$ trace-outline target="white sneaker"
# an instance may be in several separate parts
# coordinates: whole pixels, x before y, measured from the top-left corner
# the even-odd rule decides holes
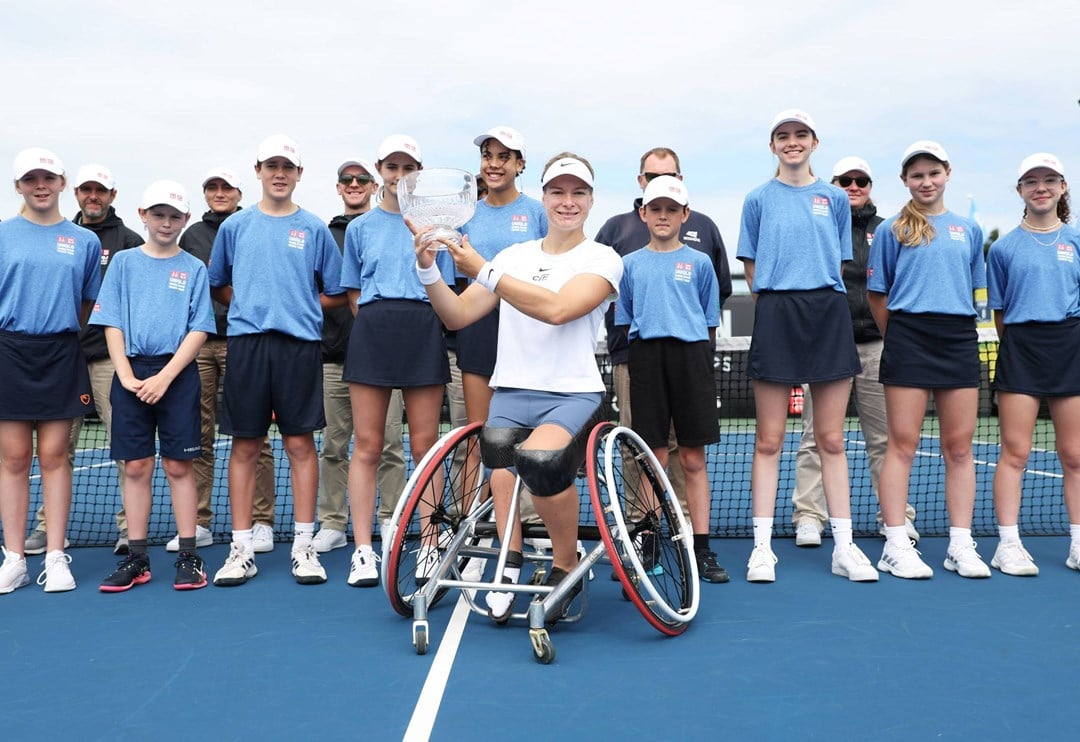
[[[488,617],[497,624],[504,625],[510,620],[516,596],[516,592],[502,591],[488,591],[485,595],[485,602],[488,608]],[[505,577],[504,582],[509,581]]]
[[[1072,544],[1070,548],[1070,551],[1065,564],[1068,568],[1080,571],[1080,545]]]
[[[8,551],[4,548],[0,547],[4,557],[3,562],[0,566],[0,594],[6,594],[29,584],[25,557]]]
[[[352,554],[350,573],[347,579],[348,585],[356,587],[372,587],[378,585],[379,575],[376,563],[381,560],[369,546],[359,548]]]
[[[322,527],[316,534],[313,539],[313,545],[317,553],[326,553],[347,546],[347,537],[344,531],[326,527]]]
[[[1037,576],[1039,572],[1038,568],[1030,554],[1018,540],[1011,542],[999,542],[990,565],[1005,574],[1016,576]]]
[[[876,582],[879,578],[879,574],[870,561],[855,543],[850,543],[847,549],[836,545],[833,550],[831,571],[835,575],[846,577],[851,581],[860,582]]]
[[[44,530],[34,529],[26,538],[24,546],[24,556],[44,554],[47,548],[47,536]],[[70,542],[65,536],[64,547],[65,550],[70,547]]]
[[[267,553],[273,551],[274,547],[274,532],[272,527],[263,523],[255,523],[252,528],[252,549],[254,553]]]
[[[43,569],[37,580],[37,585],[44,585],[44,592],[61,592],[70,591],[76,589],[76,584],[69,567],[72,558],[63,551],[53,551],[46,554],[43,564]]]
[[[292,562],[292,573],[298,584],[320,584],[326,582],[327,578],[325,570],[320,563],[315,548],[311,543],[304,547],[298,548],[294,547],[291,552]]]
[[[748,562],[747,582],[775,582],[775,565],[779,560],[768,546],[763,545],[754,547]]]
[[[917,530],[912,520],[905,518],[905,528],[907,537],[917,544],[920,540],[921,536]],[[886,536],[885,525],[882,521],[879,525],[878,532],[880,536],[884,537]]]
[[[212,532],[207,528],[198,524],[196,527],[196,548],[204,548],[212,546],[214,542],[214,538]],[[176,534],[166,545],[166,552],[179,552],[179,534]]]
[[[822,539],[822,529],[814,520],[802,518],[796,523],[796,533],[795,542],[798,547],[816,547],[821,545]]]
[[[244,584],[249,579],[255,576],[258,571],[255,561],[253,551],[236,542],[232,542],[230,546],[230,552],[224,564],[215,574],[214,581],[215,586],[235,586]]]
[[[384,519],[386,520],[381,520],[379,525],[380,539],[383,543],[386,543],[388,539],[392,537],[394,529],[394,522],[390,519]]]
[[[440,554],[438,548],[430,546],[421,546],[417,554],[417,565],[415,575],[415,581],[417,586],[422,586],[426,584],[433,575],[437,572],[440,560]]]
[[[976,542],[972,541],[969,543],[957,548],[950,546],[947,552],[944,562],[944,566],[947,570],[955,572],[965,578],[987,578],[991,576],[991,571],[976,551]]]
[[[920,552],[915,548],[914,543],[909,541],[906,546],[897,546],[886,540],[881,557],[877,565],[877,569],[903,579],[927,579],[933,577],[933,571],[920,557]]]

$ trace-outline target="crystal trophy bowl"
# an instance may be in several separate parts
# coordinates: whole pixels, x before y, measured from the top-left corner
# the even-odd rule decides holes
[[[461,244],[462,236],[457,230],[471,218],[475,211],[477,196],[475,177],[465,170],[432,168],[413,172],[400,180],[398,186],[398,198],[402,213],[415,225],[421,228],[431,226],[435,228],[422,237],[421,245],[430,250],[446,249],[440,238]]]

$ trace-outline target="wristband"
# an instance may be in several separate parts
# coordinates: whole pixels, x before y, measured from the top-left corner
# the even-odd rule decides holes
[[[426,268],[422,268],[417,261],[416,266],[416,272],[421,283],[426,286],[437,283],[441,278],[441,271],[435,263]]]
[[[481,268],[475,280],[491,292],[495,293],[496,286],[504,274],[503,270],[495,266],[490,262],[486,262]]]

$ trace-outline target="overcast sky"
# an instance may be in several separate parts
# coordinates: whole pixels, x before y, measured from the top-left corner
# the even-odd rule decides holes
[[[874,198],[884,216],[896,212],[907,196],[897,177],[901,152],[916,138],[936,139],[949,151],[954,171],[946,196],[947,206],[965,215],[973,194],[985,227],[1013,228],[1022,206],[1013,189],[1018,162],[1033,151],[1054,151],[1080,182],[1080,56],[1074,47],[1080,7],[1074,0],[1029,3],[965,0],[889,2],[635,2],[631,1],[523,2],[281,2],[231,0],[154,3],[119,0],[89,3],[23,3],[5,6],[2,60],[5,112],[0,119],[0,160],[8,164],[24,146],[46,146],[58,153],[71,175],[89,161],[110,166],[118,182],[117,210],[128,225],[138,229],[137,199],[154,179],[171,178],[186,183],[201,214],[199,183],[210,166],[230,165],[245,177],[244,204],[251,205],[260,195],[252,170],[258,141],[280,131],[298,140],[306,169],[295,200],[327,219],[342,210],[334,189],[337,164],[357,154],[372,160],[382,137],[406,132],[420,141],[426,167],[479,167],[473,137],[498,123],[516,127],[527,137],[528,165],[521,187],[538,197],[541,164],[554,153],[569,149],[588,157],[597,171],[596,204],[586,229],[594,233],[607,217],[631,207],[640,155],[653,146],[672,146],[681,156],[692,207],[714,218],[733,255],[743,197],[774,173],[767,128],[776,111],[804,107],[816,120],[821,144],[811,163],[825,177],[840,156],[866,157],[875,172]],[[10,187],[0,195],[0,217],[14,215],[21,201]],[[70,218],[78,210],[69,189],[61,206]]]

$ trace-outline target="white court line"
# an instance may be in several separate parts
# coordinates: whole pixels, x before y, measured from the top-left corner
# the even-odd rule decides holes
[[[465,596],[460,595],[434,659],[416,705],[408,727],[403,738],[404,742],[419,742],[429,740],[466,623],[471,611]],[[431,639],[429,630],[429,646]]]
[[[109,459],[109,461],[91,465],[75,467],[73,468],[72,473],[92,469],[107,467],[115,467],[117,463]],[[41,476],[40,472],[29,477],[30,480],[39,479]]]

